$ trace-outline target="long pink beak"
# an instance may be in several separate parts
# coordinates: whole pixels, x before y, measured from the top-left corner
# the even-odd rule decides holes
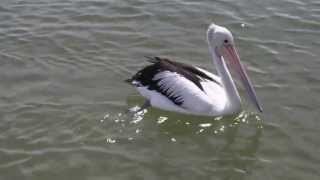
[[[236,49],[233,45],[227,45],[222,48],[222,55],[227,58],[228,58],[231,64],[231,65],[236,71],[239,75],[242,82],[250,98],[250,99],[259,111],[262,112],[263,110],[261,105],[258,100],[256,93],[243,65],[241,64],[239,56]]]

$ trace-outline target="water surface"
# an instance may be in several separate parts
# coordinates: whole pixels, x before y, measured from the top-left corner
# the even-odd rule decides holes
[[[78,179],[252,179],[319,179],[320,150],[319,134],[320,74],[319,67],[320,3],[316,0],[249,1],[245,0],[196,1],[180,0],[166,1],[146,0],[100,1],[86,0],[53,1],[45,0],[15,0],[0,2],[0,81],[0,179]],[[212,22],[228,27],[234,34],[241,58],[248,70],[265,110],[264,114],[257,114],[248,101],[244,102],[244,111],[238,115],[220,118],[208,118],[183,115],[152,109],[134,116],[125,114],[127,108],[141,105],[143,100],[134,89],[122,81],[147,64],[144,56],[162,56],[214,70],[207,48],[205,33],[207,26]]]

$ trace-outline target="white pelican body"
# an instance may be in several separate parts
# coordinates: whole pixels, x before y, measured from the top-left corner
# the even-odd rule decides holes
[[[228,59],[232,67],[238,72],[251,99],[259,110],[262,112],[262,108],[258,102],[255,92],[241,63],[234,45],[232,34],[226,28],[213,24],[209,26],[207,33],[207,38],[213,61],[219,76],[217,76],[203,69],[182,63],[176,62],[163,58],[156,57],[149,58],[152,64],[137,72],[132,78],[127,81],[134,85],[142,96],[146,98],[145,108],[150,105],[164,110],[173,111],[188,114],[211,116],[218,116],[238,113],[241,109],[241,100],[235,85],[229,72],[224,58]]]

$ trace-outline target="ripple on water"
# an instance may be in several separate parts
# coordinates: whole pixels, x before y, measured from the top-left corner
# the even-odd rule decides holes
[[[47,179],[49,175],[56,178],[69,176],[76,178],[104,179],[108,177],[112,179],[184,179],[309,179],[318,173],[316,166],[319,162],[317,150],[319,130],[317,106],[320,102],[316,98],[320,91],[318,87],[318,54],[319,4],[318,0],[306,1],[299,0],[243,2],[222,1],[218,2],[200,1],[107,1],[22,1],[2,2],[0,6],[0,75],[2,84],[0,88],[0,140],[0,174],[3,179]],[[143,60],[144,55],[165,55],[183,61],[204,66],[211,64],[205,41],[205,29],[211,21],[228,26],[235,35],[242,59],[252,74],[252,80],[258,84],[258,93],[263,100],[266,112],[260,115],[244,111],[235,117],[210,118],[187,116],[158,110],[151,108],[137,115],[125,115],[126,108],[142,103],[142,98],[135,98],[125,101],[128,94],[137,94],[134,90],[121,81],[148,63]]]

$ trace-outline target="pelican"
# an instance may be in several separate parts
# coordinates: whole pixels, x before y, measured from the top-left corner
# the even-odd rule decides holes
[[[146,100],[142,107],[138,111],[142,110],[151,106],[164,110],[177,112],[187,114],[207,116],[219,116],[235,114],[241,111],[241,100],[234,82],[228,69],[227,63],[233,68],[240,78],[252,102],[261,113],[262,107],[259,102],[255,91],[241,62],[235,46],[234,39],[230,31],[226,28],[213,23],[208,27],[207,34],[207,40],[213,63],[217,71],[218,76],[198,67],[179,62],[172,61],[166,58],[156,57],[148,57],[152,64],[140,70],[131,78],[126,81],[135,86],[138,91]]]

